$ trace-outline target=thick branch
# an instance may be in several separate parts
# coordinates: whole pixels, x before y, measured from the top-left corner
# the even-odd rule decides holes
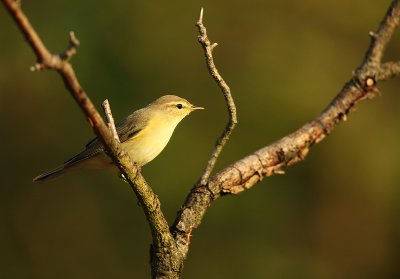
[[[206,167],[203,174],[200,179],[198,183],[200,185],[206,185],[223,147],[228,140],[237,122],[237,118],[236,107],[229,87],[220,74],[215,65],[213,57],[212,52],[217,45],[217,43],[212,44],[208,38],[207,34],[207,30],[203,24],[203,9],[201,9],[200,16],[198,21],[196,25],[199,31],[199,35],[198,40],[202,47],[204,51],[207,66],[212,76],[217,83],[221,90],[225,98],[229,114],[229,120],[223,132],[217,140],[216,144],[212,153],[209,159]]]
[[[56,70],[62,78],[66,87],[86,116],[90,124],[103,144],[107,153],[112,159],[131,186],[137,197],[145,213],[152,232],[153,240],[153,249],[160,254],[166,250],[171,251],[175,251],[175,247],[172,236],[169,231],[169,227],[160,208],[160,202],[158,198],[147,184],[135,165],[127,154],[121,147],[118,141],[115,140],[112,134],[95,107],[79,83],[72,66],[68,61],[75,53],[79,43],[74,34],[70,32],[70,44],[67,50],[63,53],[59,55],[53,55],[47,49],[21,9],[19,1],[9,0],[1,0],[12,17],[37,57],[37,64],[34,68],[35,70],[50,69]]]
[[[379,91],[376,87],[376,82],[388,79],[400,74],[400,62],[388,62],[381,64],[383,53],[394,31],[399,24],[400,10],[399,0],[394,0],[384,18],[367,51],[366,57],[351,79],[346,83],[341,91],[320,115],[293,133],[270,145],[259,150],[232,164],[210,178],[208,184],[198,187],[194,187],[188,196],[171,229],[180,250],[185,255],[188,251],[188,237],[194,228],[198,227],[207,209],[215,199],[227,194],[237,194],[252,187],[264,177],[283,172],[282,168],[301,161],[306,157],[312,145],[321,141],[340,123],[346,120],[348,115],[356,104],[363,100],[373,98]]]

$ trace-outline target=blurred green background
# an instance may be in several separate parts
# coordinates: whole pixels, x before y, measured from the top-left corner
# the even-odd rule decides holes
[[[160,197],[166,217],[172,222],[187,193],[202,171],[215,141],[226,123],[227,115],[222,95],[207,71],[194,24],[198,18],[200,7],[205,7],[205,22],[211,41],[220,43],[213,53],[218,67],[231,88],[238,108],[239,123],[220,159],[217,170],[286,135],[314,117],[329,103],[362,60],[369,43],[368,32],[375,29],[389,6],[390,0],[358,0],[210,1],[37,1],[22,1],[24,10],[49,49],[59,53],[66,48],[68,31],[74,30],[82,44],[72,61],[80,81],[96,105],[109,97],[115,118],[119,119],[164,94],[174,93],[208,109],[193,114],[181,123],[168,146],[158,158],[143,168],[144,175]],[[289,168],[286,175],[268,178],[240,196],[220,199],[209,209],[200,228],[194,232],[188,259],[182,275],[187,278],[399,278],[400,220],[400,126],[398,122],[400,110],[399,78],[380,84],[383,96],[359,105],[354,113],[324,141],[313,148],[305,161]],[[45,184],[32,184],[31,179],[38,174],[59,164],[80,150],[93,135],[84,117],[54,72],[31,73],[28,68],[35,63],[35,57],[5,10],[0,7],[0,103],[1,133],[0,240],[0,278],[148,278],[150,231],[131,189],[111,172],[91,170],[75,172]],[[387,52],[386,59],[400,59],[400,36],[396,35]]]

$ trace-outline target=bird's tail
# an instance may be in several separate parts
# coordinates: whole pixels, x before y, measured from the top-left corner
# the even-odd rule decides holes
[[[53,179],[63,174],[66,170],[66,166],[67,165],[63,164],[59,166],[42,174],[41,174],[33,179],[33,182],[42,182]]]

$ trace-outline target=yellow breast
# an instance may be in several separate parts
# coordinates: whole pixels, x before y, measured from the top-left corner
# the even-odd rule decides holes
[[[179,122],[175,123],[170,123],[172,122],[165,119],[156,117],[152,119],[145,128],[132,138],[122,143],[122,147],[127,151],[132,160],[141,166],[145,165],[159,155],[160,153],[165,147],[169,141],[175,128]]]

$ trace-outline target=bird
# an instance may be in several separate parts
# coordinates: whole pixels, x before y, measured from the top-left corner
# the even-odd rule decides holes
[[[193,111],[205,109],[202,107],[195,106],[185,99],[174,95],[165,95],[157,99],[145,107],[135,111],[115,126],[122,147],[136,164],[141,167],[148,163],[158,156],[168,143],[177,125],[187,116]],[[89,168],[112,169],[118,170],[110,158],[105,152],[102,144],[99,139],[96,137],[87,143],[84,150],[66,161],[62,164],[33,178],[33,182],[42,182],[50,180],[59,176],[71,170],[81,168]]]

